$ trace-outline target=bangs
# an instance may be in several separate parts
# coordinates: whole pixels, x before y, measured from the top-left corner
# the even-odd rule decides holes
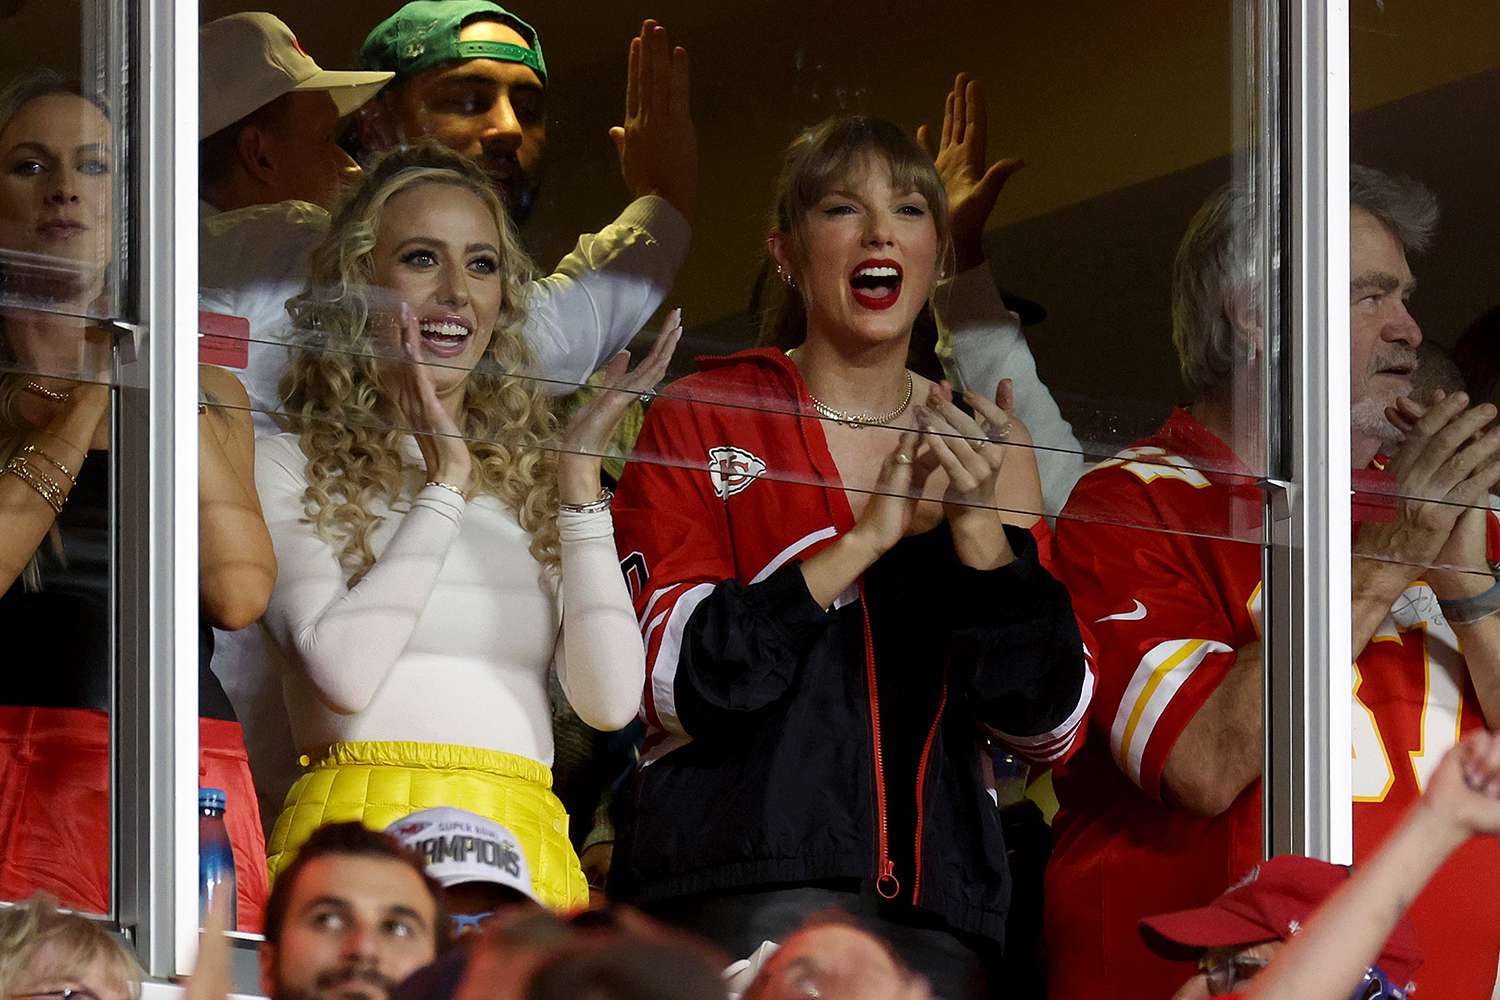
[[[930,156],[898,127],[882,119],[858,116],[831,119],[803,133],[789,150],[784,170],[786,196],[778,207],[777,227],[787,233],[825,196],[880,163],[888,169],[893,189],[920,193],[927,202],[942,240],[949,234],[946,195]]]

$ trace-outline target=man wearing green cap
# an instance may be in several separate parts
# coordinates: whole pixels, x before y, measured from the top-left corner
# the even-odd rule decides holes
[[[386,92],[362,114],[362,139],[372,150],[383,150],[399,142],[431,137],[481,163],[503,193],[515,222],[525,222],[533,206],[546,139],[545,97],[548,75],[540,39],[530,24],[492,0],[412,0],[368,34],[360,54],[365,68],[396,74]],[[631,45],[626,124],[612,131],[629,189],[635,197],[659,195],[685,217],[690,217],[696,190],[696,140],[688,113],[686,52],[672,48],[667,30],[648,19]]]

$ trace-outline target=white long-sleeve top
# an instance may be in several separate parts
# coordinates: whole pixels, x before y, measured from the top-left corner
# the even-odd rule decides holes
[[[615,220],[596,233],[585,234],[551,274],[528,284],[527,317],[523,331],[535,358],[535,375],[546,380],[543,391],[568,394],[635,337],[666,297],[686,256],[692,229],[686,218],[660,196],[645,196],[632,201]],[[270,414],[277,409],[279,380],[288,360],[292,337],[285,303],[304,289],[310,253],[327,234],[330,219],[326,211],[305,202],[289,201],[218,213],[206,205],[200,205],[200,309],[248,319],[250,329],[249,364],[240,377],[251,397],[256,434],[275,434],[278,429]]]
[[[1040,380],[1018,316],[1006,307],[987,264],[968,269],[940,284],[934,298],[934,316],[940,333],[936,352],[950,380],[992,400],[1001,379],[1012,378],[1017,415],[1029,429],[1035,445],[1046,514],[1056,517],[1084,469],[1083,449],[1046,386]]]
[[[335,741],[406,740],[478,747],[518,754],[550,765],[554,753],[546,675],[554,660],[564,690],[579,717],[598,729],[619,729],[635,715],[644,686],[644,658],[639,631],[617,559],[609,513],[559,515],[562,547],[560,585],[549,584],[528,548],[532,539],[501,500],[483,494],[468,501],[441,486],[426,486],[415,441],[407,438],[407,501],[373,511],[386,519],[371,535],[377,562],[352,589],[333,545],[320,538],[305,518],[306,459],[294,434],[279,434],[257,441],[256,480],[279,564],[278,580],[263,622],[281,658],[283,691],[297,747],[305,752]]]

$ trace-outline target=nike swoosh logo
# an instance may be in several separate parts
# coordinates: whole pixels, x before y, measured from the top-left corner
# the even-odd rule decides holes
[[[1138,600],[1134,600],[1134,609],[1130,611],[1106,616],[1096,620],[1095,624],[1110,621],[1135,621],[1144,619],[1147,615],[1147,608]]]

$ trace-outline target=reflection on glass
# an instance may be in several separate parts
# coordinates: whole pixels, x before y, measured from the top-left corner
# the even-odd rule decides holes
[[[1158,431],[1099,464],[1079,481],[1056,528],[1057,568],[1094,640],[1098,678],[1090,742],[1056,779],[1062,810],[1055,823],[1057,841],[1048,875],[1049,946],[1072,958],[1054,964],[1053,986],[1072,996],[1108,980],[1137,982],[1143,994],[1171,996],[1191,972],[1154,956],[1135,935],[1103,939],[1093,930],[1101,919],[1132,930],[1143,917],[1200,905],[1225,888],[1226,873],[1249,871],[1261,858],[1262,687],[1262,526],[1264,501],[1252,470],[1263,449],[1262,422],[1246,410],[1262,372],[1255,361],[1268,347],[1260,313],[1261,247],[1253,235],[1256,205],[1248,192],[1231,185],[1216,191],[1195,213],[1178,247],[1172,275],[1172,340],[1192,402],[1175,410]]]
[[[0,692],[0,783],[7,791],[0,819],[0,898],[18,899],[44,889],[68,907],[102,914],[110,912],[109,719],[111,704],[111,571],[110,334],[85,318],[109,295],[113,243],[111,126],[101,103],[44,70],[14,81],[0,96],[0,278],[6,303],[0,330],[0,593],[0,627],[7,636],[6,677]]]
[[[259,788],[278,871],[343,783],[406,775],[439,757],[455,777],[432,794],[472,809],[476,784],[549,760],[546,658],[578,639],[564,558],[559,579],[549,548],[557,494],[537,485],[581,456],[630,457],[618,506],[622,556],[653,667],[644,702],[653,729],[642,783],[746,732],[807,732],[823,721],[802,699],[697,730],[725,692],[693,686],[691,623],[714,609],[707,592],[762,593],[809,566],[809,630],[833,620],[863,649],[849,621],[869,606],[892,762],[883,824],[862,815],[849,875],[925,904],[922,872],[922,753],[930,730],[950,766],[942,807],[988,799],[965,776],[985,749],[973,731],[959,732],[978,709],[941,679],[960,615],[984,616],[976,646],[1013,624],[998,608],[1077,643],[1048,570],[1053,516],[1079,620],[1102,633],[1096,671],[1111,712],[1128,701],[1124,756],[1110,754],[1112,714],[1065,789],[1070,850],[1092,851],[1081,812],[1128,799],[1121,815],[1162,808],[1138,785],[1157,781],[1190,704],[1225,678],[1258,683],[1265,359],[1274,352],[1256,233],[1278,207],[1259,190],[1194,226],[1181,284],[1205,286],[1179,323],[1199,340],[1179,366],[1168,327],[1173,254],[1195,205],[1226,177],[1246,174],[1236,142],[1256,133],[1231,111],[1231,92],[1257,83],[1227,72],[1248,22],[1194,7],[1169,31],[1142,33],[1121,5],[1087,4],[1064,25],[1023,10],[941,3],[931,14],[936,31],[895,34],[814,8],[763,26],[773,55],[745,60],[742,41],[682,13],[694,40],[694,101],[713,108],[699,137],[688,114],[686,63],[659,26],[644,28],[627,49],[548,8],[500,18],[416,23],[405,9],[378,25],[300,11],[305,51],[348,52],[366,31],[362,63],[393,78],[341,132],[367,173],[354,201],[331,219],[338,180],[352,181],[328,121],[349,108],[317,90],[204,120],[203,330],[242,345],[262,502],[281,561],[264,629],[221,635],[214,653],[266,772],[304,753],[306,773],[267,777]],[[695,368],[692,358],[765,345],[744,356],[706,359],[697,375],[652,391],[642,436],[581,435],[542,417],[542,398],[573,392],[643,328],[671,290],[685,304],[691,349],[677,352],[675,372]],[[474,157],[537,256],[573,250],[548,278],[515,282],[502,297],[502,323],[489,342],[461,288],[516,263],[507,240],[482,234],[494,265],[449,243],[495,213],[480,190],[466,203],[394,184],[424,138]],[[813,168],[806,190],[778,205],[769,260],[762,200],[789,138],[834,114],[870,112],[839,154],[788,168]],[[1080,669],[1037,655],[1035,674],[1066,687],[1039,717],[1002,721],[1036,759],[1064,756],[1080,723]],[[1004,862],[994,816],[985,810],[953,820],[989,847],[970,885],[987,894],[988,934],[1004,909],[990,892]],[[240,155],[250,127],[316,133],[270,178]],[[986,573],[1004,559],[1036,570],[1026,592],[981,604],[953,581],[994,581]],[[579,137],[618,124],[618,100],[601,100],[614,66],[626,112],[619,160],[587,154]],[[739,844],[712,844],[741,811],[702,817],[703,868],[743,863]],[[620,893],[663,865],[659,839],[623,846]],[[588,679],[601,661],[563,657],[563,702],[603,697]],[[391,259],[383,228],[412,212],[434,224]],[[1027,38],[966,51],[991,82],[989,101],[950,49],[962,40]],[[611,409],[648,389],[613,371],[591,398]],[[847,767],[824,782],[841,794],[862,781],[873,802],[877,768]],[[1259,767],[1259,729],[1237,733],[1236,754]],[[291,30],[266,14],[235,23],[281,38]],[[1042,849],[1016,862],[1018,883],[1039,881]],[[846,665],[855,707],[864,706],[864,660]],[[376,826],[400,817],[364,801],[351,811]],[[638,830],[681,821],[669,808],[640,813]],[[576,891],[570,854],[563,883],[542,885],[547,899]],[[1258,820],[1234,832],[1258,856]],[[430,43],[408,50],[390,40],[415,29]],[[1132,590],[1138,583],[1156,608],[1143,622]],[[1172,825],[1182,810],[1142,819],[1143,830]],[[1122,982],[1104,960],[1072,963]],[[482,124],[498,121],[504,136],[485,143]],[[892,663],[930,665],[915,681]],[[1184,105],[1170,121],[1158,114],[1166,99]],[[775,769],[746,767],[747,786]]]
[[[1498,206],[1487,190],[1500,149],[1488,132],[1467,129],[1468,109],[1493,103],[1500,77],[1493,49],[1472,44],[1496,29],[1495,11],[1459,3],[1435,3],[1419,19],[1375,5],[1354,6],[1351,140],[1350,227],[1351,396],[1356,520],[1352,642],[1357,654],[1353,713],[1355,860],[1367,858],[1401,813],[1429,784],[1443,756],[1470,730],[1500,725],[1500,588],[1494,575],[1500,547],[1493,494],[1500,477],[1500,431],[1496,425],[1493,231]],[[1500,902],[1472,888],[1500,880],[1500,846],[1489,839],[1470,843],[1418,896],[1410,913],[1426,956],[1416,981],[1430,995],[1488,996],[1496,989],[1500,944]],[[1407,57],[1387,58],[1397,45]]]

